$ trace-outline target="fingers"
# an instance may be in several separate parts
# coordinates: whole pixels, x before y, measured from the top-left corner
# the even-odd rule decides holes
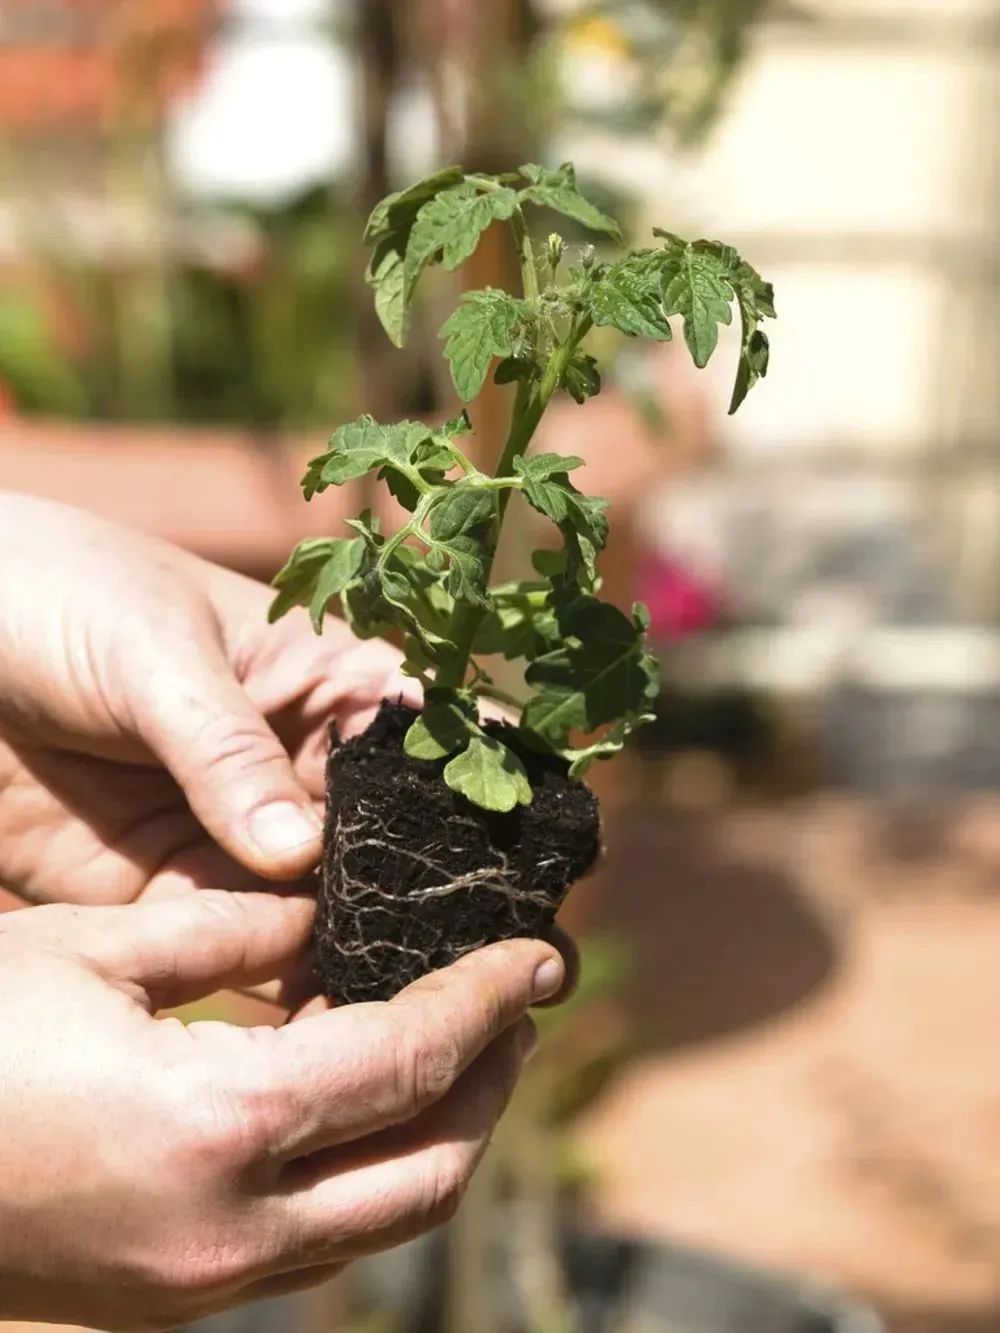
[[[411,1120],[446,1096],[464,1072],[495,1039],[522,1018],[529,1006],[558,992],[564,986],[565,966],[559,953],[542,941],[516,940],[484,948],[410,986],[391,1002],[351,1006],[303,1018],[275,1032],[267,1063],[272,1085],[272,1155],[280,1160],[310,1154]]]
[[[93,963],[105,977],[137,994],[150,1010],[176,1006],[223,988],[251,986],[269,980],[292,966],[308,942],[314,911],[313,901],[299,896],[207,890],[161,901],[116,907],[75,908],[64,906],[38,908],[25,915],[25,928],[49,938]]]
[[[570,935],[558,925],[553,924],[544,934],[543,938],[557,949],[562,957],[565,970],[564,983],[557,992],[550,997],[539,1002],[537,1007],[553,1007],[566,1002],[574,993],[579,985],[581,966],[581,962],[578,947]]]
[[[321,822],[312,802],[296,777],[287,752],[236,679],[209,627],[194,627],[194,640],[183,660],[177,661],[177,645],[172,643],[170,654],[158,657],[134,699],[135,725],[143,738],[173,774],[205,829],[242,864],[266,878],[281,879],[299,876],[319,859],[321,847]]]
[[[534,1025],[526,1017],[496,1040],[455,1083],[446,1096],[407,1125],[392,1128],[354,1145],[347,1160],[337,1150],[290,1164],[285,1172],[285,1231],[291,1230],[297,1267],[329,1264],[333,1260],[352,1260],[405,1242],[451,1219],[513,1091],[524,1060],[534,1045]]]

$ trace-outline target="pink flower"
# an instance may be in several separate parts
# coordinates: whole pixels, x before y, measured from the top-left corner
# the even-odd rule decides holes
[[[651,634],[653,638],[680,640],[707,629],[719,619],[722,611],[722,600],[717,591],[675,559],[654,553],[642,558],[637,577],[637,598],[648,606],[651,618]]]

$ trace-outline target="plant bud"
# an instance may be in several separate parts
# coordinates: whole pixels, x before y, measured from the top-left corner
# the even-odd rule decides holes
[[[552,233],[548,236],[547,245],[547,257],[548,263],[553,271],[557,269],[562,259],[565,248],[565,244],[562,237],[557,233]]]
[[[596,255],[595,247],[592,245],[586,245],[583,249],[581,256],[581,264],[584,270],[590,270],[593,266],[595,261]]]

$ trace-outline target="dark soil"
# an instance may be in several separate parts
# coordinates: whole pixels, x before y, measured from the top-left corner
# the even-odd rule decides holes
[[[427,972],[444,967],[476,948],[502,939],[536,936],[550,925],[569,887],[593,865],[599,850],[600,827],[596,798],[583,783],[569,778],[561,761],[524,749],[514,729],[495,722],[485,726],[521,755],[535,795],[532,804],[502,815],[483,811],[447,788],[442,776],[445,761],[416,761],[403,753],[403,739],[416,714],[411,708],[386,701],[365,733],[341,745],[333,735],[327,770],[327,804],[323,872],[316,926],[317,969],[326,995],[340,1002],[386,1000]]]

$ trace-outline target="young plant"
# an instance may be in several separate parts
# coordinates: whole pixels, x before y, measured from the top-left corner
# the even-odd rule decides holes
[[[555,213],[615,244],[621,240],[618,224],[580,193],[570,163],[552,172],[532,164],[500,177],[447,168],[382,201],[371,214],[365,234],[372,251],[367,277],[382,324],[395,345],[405,343],[411,305],[422,275],[435,263],[453,271],[470,258],[493,223],[510,225],[520,261],[521,291],[467,290],[441,332],[455,390],[465,404],[477,398],[492,368],[495,383],[514,386],[509,435],[492,474],[475,467],[462,445],[472,430],[467,412],[437,427],[412,420],[381,424],[366,415],[334,432],[327,451],[310,463],[302,485],[307,497],[375,472],[410,516],[393,535],[383,535],[369,510],[350,522],[353,536],[304,541],[277,577],[271,619],[306,604],[318,633],[335,598],[358,637],[401,634],[407,672],[423,684],[423,712],[386,711],[362,745],[395,752],[389,767],[434,784],[439,815],[426,808],[403,834],[398,819],[372,813],[372,766],[353,771],[359,742],[333,747],[320,932],[322,944],[325,897],[335,905],[338,963],[323,975],[338,998],[369,998],[494,937],[533,932],[550,919],[573,879],[588,868],[598,847],[596,804],[577,780],[595,760],[611,757],[649,714],[659,690],[659,669],[646,644],[648,617],[640,604],[629,615],[599,598],[598,557],[609,536],[604,502],[579,492],[570,477],[583,460],[554,453],[527,453],[551,397],[564,390],[581,404],[601,390],[600,373],[584,342],[594,325],[614,327],[627,337],[668,342],[677,315],[695,364],[705,366],[736,306],[743,326],[731,412],[768,368],[768,341],[759,324],[774,315],[772,289],[730,246],[654,231],[659,245],[606,260],[591,246],[573,247],[554,231],[541,246],[532,242],[526,221],[534,209]],[[491,585],[495,552],[511,499],[535,509],[559,530],[561,546],[532,554],[533,579]],[[496,685],[486,663],[497,656],[525,663],[526,699],[514,702]],[[373,942],[358,925],[360,911],[388,912],[392,897],[391,934]],[[483,721],[478,708],[483,697],[518,707],[516,727]],[[552,804],[565,813],[567,798],[578,819],[560,847],[553,846]],[[479,831],[454,866],[442,852],[469,825]],[[456,894],[463,900],[469,929],[454,929]],[[385,791],[385,808],[399,810],[400,791]],[[516,827],[500,829],[499,816],[515,819]],[[442,916],[428,927],[430,905]]]

